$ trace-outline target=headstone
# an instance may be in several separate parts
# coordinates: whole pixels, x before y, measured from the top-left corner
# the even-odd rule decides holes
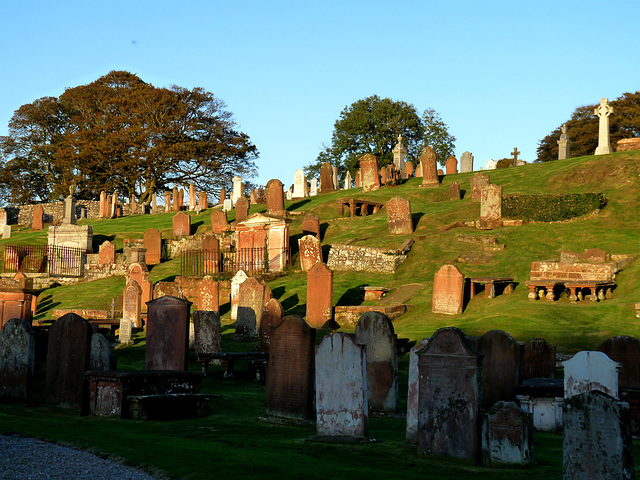
[[[408,381],[407,403],[406,424],[406,435],[405,442],[410,445],[418,445],[418,427],[419,405],[419,389],[418,358],[417,353],[428,344],[429,338],[425,338],[416,345],[410,349],[409,358]]]
[[[30,325],[26,320],[19,318],[12,318],[0,330],[0,397],[7,397],[27,399],[31,396],[34,376],[35,354],[35,348],[36,338]]]
[[[62,222],[64,224],[70,224],[75,225],[77,220],[76,211],[76,203],[75,199],[71,193],[69,196],[65,197],[64,202],[64,214]]]
[[[403,179],[407,178],[405,170],[405,158],[407,154],[407,150],[402,141],[402,135],[398,135],[397,143],[392,151],[394,159],[393,164],[398,171],[401,172]]]
[[[372,311],[363,314],[357,322],[355,330],[356,341],[365,346],[369,410],[374,412],[395,413],[399,410],[398,377],[397,338],[391,320],[383,313]]]
[[[99,246],[98,263],[100,265],[113,265],[115,262],[115,247],[110,241],[106,240]]]
[[[237,318],[235,330],[235,338],[245,340],[255,339],[259,336],[260,326],[264,304],[264,294],[265,296],[264,286],[256,278],[249,278],[239,285]]]
[[[122,303],[123,313],[123,319],[130,321],[132,326],[138,328],[142,327],[141,315],[142,307],[142,288],[135,280],[129,279],[126,284],[123,293],[123,299]]]
[[[255,189],[251,189],[250,194],[249,201],[250,199],[250,204],[257,204],[258,202],[257,197],[257,193]]]
[[[406,163],[405,161],[405,167],[404,171],[405,175],[405,178],[412,178],[414,174],[414,166],[412,162],[411,161],[407,161]]]
[[[197,307],[199,311],[219,311],[219,284],[213,277],[206,275],[199,283],[197,293]]]
[[[193,183],[189,183],[189,210],[191,211],[195,211],[196,209],[197,201],[196,196],[196,192],[195,187]]]
[[[310,192],[310,196],[316,196],[318,193],[318,182],[315,178],[311,180]]]
[[[515,465],[527,466],[533,464],[533,432],[531,415],[512,402],[501,401],[494,404],[484,416],[482,427],[482,449],[483,465],[488,466]]]
[[[336,191],[340,190],[338,174],[338,167],[334,166],[332,166],[332,179],[333,183],[334,191]]]
[[[360,158],[359,162],[362,178],[362,191],[366,192],[378,190],[380,187],[380,182],[377,164],[377,160],[375,156],[371,154],[366,154]]]
[[[173,211],[175,212],[179,212],[180,210],[180,196],[179,191],[177,186],[174,186],[172,191],[173,207]]]
[[[452,199],[459,200],[461,199],[461,193],[460,186],[458,182],[453,182],[450,186],[450,196]]]
[[[122,318],[120,321],[118,332],[118,339],[121,344],[126,344],[132,341],[132,321]]]
[[[91,338],[91,349],[89,370],[94,371],[111,371],[111,343],[100,333],[94,333]]]
[[[153,289],[153,298],[157,299],[161,298],[165,296],[172,296],[178,298],[185,298],[182,288],[180,284],[174,281],[159,281],[154,284]]]
[[[42,204],[38,204],[33,208],[32,219],[32,223],[31,230],[43,230],[43,221],[44,213]]]
[[[516,400],[512,389],[521,383],[523,366],[524,344],[517,342],[506,332],[499,330],[491,330],[480,337],[474,346],[478,352],[484,355],[482,371],[482,408],[489,408],[498,401],[509,401]]]
[[[152,299],[153,285],[149,279],[149,271],[146,264],[138,263],[131,263],[127,270],[127,281],[132,280],[138,283],[142,290],[141,306],[142,312],[146,312],[146,303]]]
[[[320,174],[320,193],[326,193],[334,191],[333,184],[333,170],[331,164],[327,162],[322,164]]]
[[[460,161],[460,173],[465,173],[472,172],[473,170],[473,162],[474,158],[470,151],[465,151],[462,155]]]
[[[165,208],[165,212],[169,212],[172,210],[171,201],[171,192],[167,191],[164,192]]]
[[[311,235],[305,235],[298,240],[300,259],[300,263],[302,271],[307,271],[317,263],[322,261],[322,251],[320,241],[315,237]]]
[[[285,216],[283,184],[277,179],[271,179],[266,186],[266,198],[267,214],[281,216]]]
[[[134,194],[133,193],[130,197],[129,202],[129,210],[130,210],[129,214],[132,216],[137,214],[137,204],[136,199]]]
[[[154,193],[153,192],[151,199],[151,212],[148,213],[156,213],[158,207],[157,206],[157,195]]]
[[[244,195],[244,191],[242,181],[242,177],[238,176],[234,176],[232,180],[233,184],[233,189],[231,198],[234,204],[235,204],[238,199]]]
[[[428,146],[422,152],[420,159],[422,182],[420,187],[438,187],[440,184],[438,173],[436,153],[432,147]]]
[[[231,321],[237,321],[238,302],[239,288],[242,283],[246,281],[248,277],[243,270],[239,270],[234,276],[231,281],[231,297],[230,301],[231,307]]]
[[[432,313],[441,313],[451,315],[458,315],[462,313],[463,309],[465,278],[455,265],[446,264],[436,273],[434,279],[432,303]]]
[[[284,315],[281,303],[276,298],[271,298],[265,301],[260,329],[260,344],[258,348],[259,350],[268,352],[270,348],[271,328],[278,324],[282,319]]]
[[[144,247],[146,250],[146,254],[145,263],[149,265],[156,265],[161,263],[162,251],[162,236],[159,230],[155,228],[149,228],[143,233],[144,243]]]
[[[197,310],[193,312],[193,316],[195,343],[194,347],[197,356],[204,354],[215,353],[222,353],[222,347],[221,324],[219,311],[201,310]]]
[[[322,328],[331,323],[333,318],[333,271],[328,268],[322,263],[317,263],[307,271],[307,293],[306,316],[306,321],[312,328]]]
[[[606,340],[598,346],[597,350],[604,353],[612,360],[621,364],[618,374],[619,387],[630,388],[635,388],[640,387],[640,341],[636,338],[628,336],[616,336]]]
[[[610,359],[606,354],[596,351],[581,351],[569,360],[563,362],[564,370],[564,398],[567,399],[573,396],[593,390],[597,390],[605,393],[615,398],[618,398],[618,371],[620,364]]]
[[[219,273],[221,270],[221,260],[219,240],[213,235],[208,235],[204,236],[203,245],[203,261],[204,275],[211,275]]]
[[[105,191],[104,190],[100,193],[99,214],[99,218],[104,218],[106,217],[107,207],[107,195]]]
[[[90,359],[92,328],[90,324],[81,317],[73,313],[68,313],[55,321],[49,329],[49,335],[47,357],[45,396],[48,402],[63,406],[80,405],[83,397],[83,373],[89,369]]]
[[[361,170],[359,167],[356,172],[355,179],[355,186],[356,188],[360,188],[362,185],[362,177]]]
[[[303,235],[311,235],[315,236],[319,240],[321,240],[321,233],[319,221],[318,217],[312,214],[309,214],[304,217],[302,224],[302,231]]]
[[[523,152],[518,151],[517,147],[514,147],[514,151],[510,153],[513,155],[513,166],[517,166],[520,165],[518,158],[518,155]]]
[[[523,359],[524,363],[522,380],[534,378],[555,378],[556,356],[556,348],[545,340],[540,338],[534,338],[525,343]]]
[[[300,316],[290,315],[271,327],[269,357],[267,365],[266,386],[266,397],[267,413],[279,416],[306,419],[313,418],[313,406],[315,371],[315,351],[316,331],[308,326]]]
[[[299,169],[295,171],[294,180],[294,189],[292,194],[292,198],[296,199],[308,197],[307,184],[306,178],[303,169]]]
[[[202,191],[201,190],[198,194],[198,206],[197,210],[200,211],[206,210],[208,207],[208,196],[206,192]]]
[[[179,201],[179,210],[184,210],[184,189],[180,187],[178,195]]]
[[[290,189],[285,191],[285,198],[287,201],[291,201],[292,199],[292,190]]]
[[[341,332],[337,332],[325,336],[320,344],[316,349],[315,363],[316,395],[316,418],[317,432],[319,436],[365,438],[368,434],[368,413],[366,359],[365,347],[361,345],[350,335]]]
[[[596,148],[595,155],[598,155],[612,153],[613,151],[610,145],[610,138],[609,117],[614,111],[613,107],[608,104],[608,98],[602,98],[598,107],[594,108],[594,113],[599,119],[599,128],[598,147]]]
[[[563,408],[563,480],[597,480],[631,479],[635,478],[629,408],[629,404],[618,400],[599,391],[590,391],[564,400]]]
[[[220,190],[219,204],[222,205],[223,205],[226,198],[226,190],[223,186]]]
[[[180,211],[173,218],[173,238],[180,238],[183,236],[187,236],[191,234],[191,217],[184,212]]]
[[[567,128],[564,123],[561,127],[561,132],[560,138],[557,143],[558,143],[558,159],[560,160],[570,158],[570,146],[571,142],[567,134]]]
[[[447,160],[445,166],[446,171],[446,175],[450,175],[459,173],[458,172],[458,170],[457,166],[458,162],[454,155],[450,155]]]
[[[351,174],[348,170],[345,175],[344,185],[344,189],[346,190],[351,188],[352,180]]]
[[[484,229],[490,229],[502,227],[502,186],[492,184],[481,190],[481,200],[480,215],[479,228]]]
[[[111,195],[107,195],[106,204],[106,209],[105,218],[111,218],[112,212],[112,207],[111,209],[112,201]]]
[[[421,454],[452,457],[476,461],[480,459],[481,446],[480,437],[480,419],[482,356],[472,348],[466,336],[458,329],[451,327],[438,329],[424,348],[417,352],[419,379],[418,452]]]
[[[212,229],[213,233],[219,234],[228,231],[229,227],[227,216],[226,212],[219,209],[214,209],[211,213],[210,217]]]
[[[249,206],[249,202],[246,197],[242,196],[243,197],[239,197],[235,204],[236,222],[240,222],[245,219],[248,215]]]
[[[490,185],[490,178],[489,174],[483,173],[478,173],[471,177],[470,181],[472,193],[472,201],[481,201],[481,191],[485,188]]]
[[[169,370],[186,371],[188,364],[189,320],[190,308],[193,302],[167,295],[147,303],[148,309],[146,331],[145,370]]]
[[[382,167],[379,172],[379,174],[380,184],[383,185],[387,184],[388,178],[388,170],[384,167]]]
[[[411,235],[413,232],[413,224],[410,201],[398,196],[392,198],[385,204],[386,210],[389,233],[396,235]]]

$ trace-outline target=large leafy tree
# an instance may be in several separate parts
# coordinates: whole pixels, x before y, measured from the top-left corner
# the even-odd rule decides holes
[[[134,195],[143,203],[149,203],[151,195],[173,186],[194,183],[197,188],[215,193],[221,186],[230,184],[232,176],[239,174],[249,178],[255,175],[257,150],[246,134],[238,131],[231,114],[221,100],[201,88],[187,89],[175,86],[168,88],[156,88],[129,72],[113,71],[90,84],[68,89],[57,99],[42,99],[18,110],[11,119],[9,136],[0,138],[0,152],[4,161],[0,176],[0,186],[6,191],[23,190],[28,182],[16,183],[8,172],[18,169],[25,176],[29,166],[46,158],[50,163],[41,163],[41,176],[46,187],[46,195],[36,191],[30,194],[33,200],[48,200],[63,197],[72,186],[84,198],[97,198],[101,190],[115,191],[124,196]],[[28,134],[31,130],[44,131],[45,126],[54,133],[36,136]]]
[[[570,149],[572,157],[594,154],[598,145],[599,125],[599,118],[593,113],[598,104],[581,106],[573,112],[569,120],[565,122],[568,136],[571,141]],[[614,149],[616,142],[621,139],[640,136],[640,92],[625,93],[617,99],[610,102],[615,111],[609,116],[611,145]],[[537,150],[537,162],[544,162],[558,159],[558,141],[561,134],[561,127],[560,125],[540,141]]]

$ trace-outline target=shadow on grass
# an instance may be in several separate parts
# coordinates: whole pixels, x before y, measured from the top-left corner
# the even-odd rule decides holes
[[[368,286],[365,284],[361,284],[345,291],[345,293],[341,296],[336,305],[337,306],[357,306],[361,305],[364,301],[364,296],[363,287]]]
[[[282,304],[283,311],[289,314],[293,313],[291,310],[299,304],[299,298],[297,294],[295,294],[281,301],[281,306]]]
[[[413,229],[415,230],[420,220],[424,215],[424,212],[415,212],[411,214],[412,218]]]
[[[116,235],[109,235],[97,234],[92,237],[92,248],[94,252],[98,252],[99,248],[100,245],[106,241],[110,241],[111,243],[115,239]],[[116,251],[122,253],[122,248]]]
[[[301,207],[310,202],[312,200],[308,199],[304,199],[297,202],[293,203],[288,207],[286,209],[287,211],[291,211]]]

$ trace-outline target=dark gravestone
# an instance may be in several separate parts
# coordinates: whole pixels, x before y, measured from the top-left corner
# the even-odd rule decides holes
[[[55,321],[49,330],[45,393],[47,401],[55,404],[68,406],[81,404],[83,392],[83,373],[89,369],[90,361],[92,326],[81,317],[73,313],[68,313]]]
[[[235,333],[235,338],[242,340],[248,340],[258,338],[264,303],[265,287],[256,279],[251,277],[239,285],[238,300],[238,309]]]
[[[164,296],[147,303],[148,308],[145,359],[145,370],[174,370],[183,371],[187,370],[188,345],[189,337],[189,314],[192,303],[186,300],[172,296]]]
[[[260,341],[259,350],[268,352],[270,348],[271,329],[281,321],[283,317],[283,310],[282,306],[278,300],[273,297],[265,302],[260,328]]]
[[[27,399],[31,396],[33,381],[35,358],[35,346],[36,338],[30,325],[24,319],[12,318],[0,330],[0,397],[9,397]]]
[[[219,205],[223,205],[224,201],[226,198],[226,190],[223,186],[220,191],[219,201]]]
[[[355,329],[355,336],[358,342],[365,345],[366,355],[368,398],[369,409],[374,412],[396,413],[399,407],[398,388],[398,363],[396,345],[397,338],[391,320],[381,312],[365,312],[359,319]]]
[[[420,160],[422,179],[421,187],[438,187],[440,184],[439,176],[437,166],[437,156],[434,150],[431,146],[427,146],[421,153]]]
[[[412,445],[417,445],[418,441],[419,391],[418,359],[417,352],[427,345],[429,338],[425,338],[410,350],[409,357],[408,383],[407,402],[406,427],[406,434],[405,443]]]
[[[91,341],[91,349],[89,370],[94,371],[111,371],[111,344],[101,333],[93,333]]]
[[[513,402],[506,402],[500,401],[493,405],[484,416],[482,428],[482,450],[483,464],[487,466],[514,465],[531,465],[533,461],[533,434],[532,417]]]
[[[162,237],[160,231],[155,228],[150,228],[144,232],[144,247],[146,250],[146,254],[145,263],[149,265],[155,265],[161,263],[162,251]]]
[[[211,224],[213,233],[223,233],[229,230],[229,226],[227,216],[226,212],[225,212],[220,209],[214,209],[210,215]]]
[[[220,316],[218,311],[208,311],[198,310],[193,312],[194,331],[195,339],[195,351],[197,356],[204,354],[222,352],[222,348],[221,325]]]
[[[556,348],[545,340],[540,338],[535,338],[530,340],[525,344],[524,351],[524,363],[522,380],[534,378],[555,378],[556,352]]]
[[[334,191],[333,178],[333,170],[331,164],[327,162],[324,162],[321,167],[320,176],[320,193],[326,193]]]
[[[234,207],[236,214],[236,222],[239,222],[243,220],[247,217],[249,209],[249,202],[246,197],[242,196],[236,202]]]
[[[479,461],[481,449],[480,434],[480,419],[482,356],[472,348],[466,336],[458,329],[450,327],[437,330],[424,348],[418,352],[419,390],[418,449],[420,454],[451,457]]]
[[[304,217],[302,224],[302,231],[303,235],[311,235],[315,237],[321,241],[321,234],[319,220],[317,216],[309,214]]]
[[[361,169],[362,183],[362,191],[366,192],[378,190],[380,187],[380,181],[377,163],[377,158],[371,154],[366,154],[359,159],[359,164]]]
[[[285,216],[283,184],[277,179],[271,179],[266,186],[266,198],[267,214],[279,216]]]
[[[307,271],[307,293],[306,320],[309,325],[315,328],[322,328],[326,325],[331,323],[333,316],[333,271],[331,270],[322,263],[317,263]]]
[[[512,389],[521,383],[523,363],[524,345],[516,341],[506,332],[499,330],[491,330],[480,337],[475,344],[477,351],[484,355],[482,379],[482,408],[489,408],[498,401],[507,401],[516,400]]]
[[[267,413],[280,416],[307,419],[312,417],[313,411],[315,348],[316,331],[308,326],[301,317],[294,315],[287,316],[276,325],[271,327],[271,342],[267,366],[266,387],[266,397]]]
[[[135,280],[142,289],[142,304],[141,306],[142,312],[146,312],[147,307],[146,303],[152,299],[153,291],[153,285],[149,279],[149,271],[145,263],[131,263],[127,270],[127,281],[131,280]]]
[[[183,212],[178,212],[173,218],[173,238],[179,238],[183,236],[187,236],[191,234],[191,217]]]
[[[197,293],[197,306],[198,310],[209,311],[219,311],[219,283],[210,276],[206,276],[199,282]]]
[[[601,343],[597,350],[604,353],[611,359],[623,365],[618,371],[618,381],[619,387],[627,388],[628,387],[640,387],[640,341],[636,338],[628,336],[617,336],[608,339]]]

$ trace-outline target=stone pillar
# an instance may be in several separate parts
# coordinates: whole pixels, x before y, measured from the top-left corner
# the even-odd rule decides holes
[[[609,115],[615,111],[608,103],[608,98],[602,98],[598,107],[594,108],[594,114],[599,117],[599,138],[598,147],[596,148],[595,155],[607,154],[613,151],[610,146],[609,123]]]
[[[567,135],[567,128],[564,123],[561,128],[562,132],[560,139],[557,143],[559,147],[558,154],[558,159],[560,160],[570,158],[570,144],[571,142]]]
[[[396,169],[400,171],[403,180],[407,178],[405,170],[405,159],[407,151],[402,142],[402,135],[398,135],[398,142],[392,151],[394,158],[394,165]]]

